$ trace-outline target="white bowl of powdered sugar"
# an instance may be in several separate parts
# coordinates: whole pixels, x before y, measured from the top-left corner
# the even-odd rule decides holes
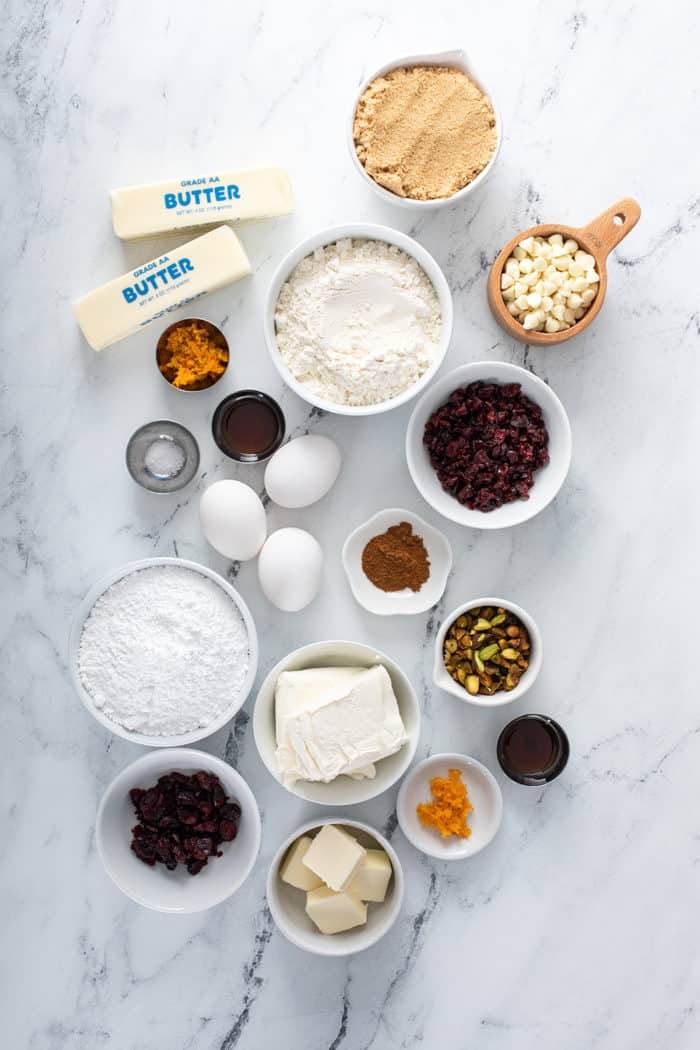
[[[282,260],[268,291],[264,321],[267,346],[274,363],[286,384],[307,402],[326,411],[346,415],[367,415],[385,412],[407,402],[427,386],[443,362],[452,334],[453,308],[449,286],[437,262],[419,243],[401,232],[381,225],[354,224],[328,228],[302,242]]]
[[[71,630],[69,646],[71,675],[81,700],[94,718],[110,731],[133,742],[154,747],[181,746],[199,741],[223,727],[242,707],[255,679],[258,657],[257,633],[250,612],[238,592],[214,571],[193,562],[174,558],[153,558],[128,563],[112,573],[89,591],[79,608]]]

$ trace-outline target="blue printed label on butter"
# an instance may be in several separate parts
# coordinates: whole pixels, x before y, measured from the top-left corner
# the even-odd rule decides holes
[[[195,272],[195,267],[189,258],[183,257],[171,263],[169,257],[165,256],[161,260],[153,262],[133,272],[132,277],[137,278],[144,277],[121,290],[125,301],[130,304],[146,297],[152,298],[154,293],[162,293],[163,289],[182,279],[186,274]],[[151,270],[155,272],[148,273]]]
[[[203,204],[225,203],[228,201],[241,199],[240,189],[237,184],[230,184],[179,191],[175,193],[165,193],[163,197],[164,207],[169,210],[177,208],[186,209],[193,207],[198,207]]]

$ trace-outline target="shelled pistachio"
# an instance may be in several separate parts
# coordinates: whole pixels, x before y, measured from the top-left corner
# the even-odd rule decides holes
[[[527,629],[513,613],[501,607],[477,607],[459,616],[451,625],[446,635],[443,648],[443,659],[448,673],[471,695],[492,695],[499,691],[509,691],[515,688],[529,665],[531,643]]]

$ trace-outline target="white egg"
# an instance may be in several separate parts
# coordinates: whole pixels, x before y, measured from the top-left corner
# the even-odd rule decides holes
[[[261,588],[270,602],[282,611],[295,612],[304,608],[317,596],[322,578],[323,552],[317,540],[306,531],[296,528],[283,528],[271,534],[263,546],[258,563],[258,571]]]
[[[209,486],[204,492],[200,501],[200,519],[205,538],[219,553],[232,560],[243,561],[254,558],[263,546],[267,532],[266,515],[260,498],[247,484],[233,480],[221,480]]]
[[[306,435],[295,439],[280,448],[271,458],[266,468],[264,480],[266,489],[272,501],[282,507],[293,509],[309,506],[322,498],[335,483],[341,466],[341,456],[337,445],[329,438],[319,435]]]

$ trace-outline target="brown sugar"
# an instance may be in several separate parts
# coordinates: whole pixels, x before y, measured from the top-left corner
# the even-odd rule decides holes
[[[397,195],[418,200],[431,200],[449,197],[473,181],[489,163],[497,146],[496,118],[490,101],[465,73],[455,67],[415,66],[395,69],[373,80],[362,94],[355,113],[353,133],[356,152],[367,173],[380,185]]]

